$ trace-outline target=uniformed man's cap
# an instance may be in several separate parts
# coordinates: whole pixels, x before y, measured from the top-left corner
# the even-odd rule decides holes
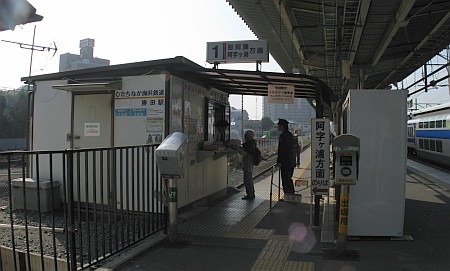
[[[289,122],[287,120],[283,119],[279,119],[278,124],[285,125],[283,126],[288,126]]]

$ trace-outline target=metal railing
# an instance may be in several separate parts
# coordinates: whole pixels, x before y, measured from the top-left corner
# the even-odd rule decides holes
[[[143,239],[148,236],[166,228],[166,215],[163,203],[163,189],[162,179],[157,168],[155,156],[156,145],[54,151],[28,151],[0,153],[0,157],[6,164],[0,171],[0,189],[3,205],[0,210],[0,239],[1,245],[0,270],[78,270],[87,268]]]
[[[260,149],[263,154],[263,156],[269,156],[277,153],[278,145],[278,137],[274,138],[261,138],[256,140],[258,148]]]

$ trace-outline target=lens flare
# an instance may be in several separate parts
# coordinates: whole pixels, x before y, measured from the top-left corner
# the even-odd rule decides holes
[[[307,253],[312,250],[312,249],[316,243],[316,238],[312,230],[301,223],[293,223],[289,228],[289,239],[291,242],[291,247],[292,251],[299,253]]]

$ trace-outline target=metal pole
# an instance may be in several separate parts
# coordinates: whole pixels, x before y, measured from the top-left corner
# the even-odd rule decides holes
[[[244,134],[244,122],[243,117],[244,119],[244,112],[243,114],[244,108],[244,95],[241,95],[241,138],[243,142],[245,141]]]
[[[32,134],[33,136],[33,129],[34,105],[34,88],[32,92],[30,89],[30,84],[31,84],[30,80],[32,69],[33,58],[34,52],[34,48],[36,29],[36,24],[34,27],[32,43],[30,60],[29,69],[29,74],[27,82],[28,105],[27,110],[28,110],[27,129],[27,149],[29,152],[32,148],[33,140]],[[31,173],[33,169],[32,166],[30,157],[28,157],[27,166],[27,176],[31,178]]]
[[[278,174],[279,172],[278,177],[278,200],[280,200],[281,194],[280,195],[281,191],[281,169],[279,166],[278,170]]]
[[[320,200],[322,196],[320,195],[314,195],[314,207],[315,205],[314,212],[314,226],[320,226]]]
[[[172,176],[172,178],[168,179],[168,194],[169,200],[168,204],[169,220],[169,232],[168,230],[169,238],[169,242],[170,244],[174,244],[177,240],[177,182],[178,176]]]
[[[342,185],[341,187],[339,215],[338,236],[338,255],[342,255],[346,252],[347,236],[348,212],[349,200],[349,186],[347,185]]]
[[[270,196],[269,201],[270,203],[269,208],[270,213],[272,209],[272,203],[273,187],[273,179],[274,175],[275,165],[273,165],[272,168],[271,182],[270,187]]]
[[[68,174],[67,178],[68,182],[67,187],[68,190],[63,192],[67,194],[67,204],[68,222],[67,229],[69,238],[68,239],[69,243],[68,246],[69,248],[70,262],[69,266],[71,271],[77,270],[77,266],[76,243],[76,237],[75,212],[74,207],[75,209],[74,200],[74,183],[73,154],[73,150],[69,150],[67,153],[67,174]]]
[[[312,227],[313,225],[313,195],[311,195],[310,198],[310,222],[309,226]]]

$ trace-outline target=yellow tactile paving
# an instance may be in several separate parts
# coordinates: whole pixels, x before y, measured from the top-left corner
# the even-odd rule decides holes
[[[285,271],[314,271],[315,265],[313,262],[306,262],[290,261],[286,261],[286,262],[282,270]]]
[[[266,259],[259,258],[255,263],[251,270],[254,271],[278,271],[283,270],[284,264],[285,266],[285,262],[284,260],[280,260]]]
[[[286,260],[289,254],[290,250],[290,242],[288,241],[273,240],[269,240],[261,252],[259,256],[259,258],[282,260]]]

